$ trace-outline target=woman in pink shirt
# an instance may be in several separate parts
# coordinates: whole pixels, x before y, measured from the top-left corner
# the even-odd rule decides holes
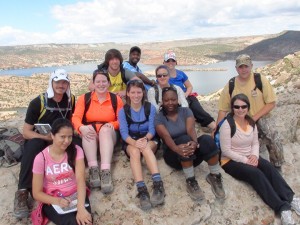
[[[91,208],[86,193],[84,156],[83,151],[79,146],[72,144],[73,128],[71,122],[65,119],[58,119],[52,124],[51,136],[53,140],[53,144],[49,146],[36,156],[33,166],[33,177],[32,186],[33,196],[35,200],[40,202],[38,209],[40,209],[45,217],[55,223],[64,225],[69,224],[92,224]],[[75,206],[75,212],[65,212],[66,208],[70,208],[73,203],[72,200],[77,200],[77,211]],[[60,212],[57,208],[61,208],[64,212]],[[33,220],[33,224],[36,224]]]
[[[259,146],[257,126],[256,126],[254,121],[248,114],[250,107],[250,103],[248,97],[243,94],[238,94],[231,99],[231,113],[229,114],[235,122],[236,130],[235,134],[231,137],[231,128],[228,121],[225,120],[220,129],[220,141],[222,152],[221,164],[226,173],[239,180],[241,180],[250,184],[265,203],[277,213],[281,215],[281,220],[283,225],[291,225],[295,223],[292,217],[291,209],[295,210],[295,212],[300,216],[300,198],[295,197],[293,190],[288,185],[278,171],[274,168],[270,162],[264,159],[259,156]]]

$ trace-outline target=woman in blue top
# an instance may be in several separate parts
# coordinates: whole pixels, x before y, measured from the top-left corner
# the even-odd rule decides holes
[[[196,92],[192,92],[193,88],[193,87],[186,74],[182,71],[175,68],[177,64],[176,57],[175,53],[172,51],[170,51],[164,54],[164,61],[163,63],[169,68],[170,72],[170,76],[169,83],[172,84],[179,86],[184,91],[189,107],[192,111],[195,118],[197,122],[201,124],[201,126],[206,127],[207,127],[213,130],[216,128],[216,124],[214,120],[210,114],[205,111],[196,97],[198,95]]]
[[[142,81],[138,80],[132,80],[127,83],[126,94],[126,104],[119,112],[119,117],[120,131],[122,138],[124,141],[124,149],[130,160],[131,169],[135,180],[138,192],[138,196],[140,199],[140,205],[143,210],[147,210],[154,206],[164,203],[164,197],[165,193],[162,180],[159,172],[155,155],[157,148],[158,142],[155,136],[154,119],[156,111],[155,107],[150,103],[145,101],[146,97],[146,92]],[[153,185],[153,191],[151,199],[143,178],[141,160],[142,155],[145,159],[146,164],[152,175]]]

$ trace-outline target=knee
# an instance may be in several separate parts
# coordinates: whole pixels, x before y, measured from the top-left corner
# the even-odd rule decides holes
[[[128,151],[130,158],[130,160],[140,160],[141,156],[140,150],[137,148],[133,147],[129,147]]]
[[[102,137],[103,137],[107,138],[112,137],[114,130],[109,127],[103,126],[102,126],[99,132],[99,138]]]

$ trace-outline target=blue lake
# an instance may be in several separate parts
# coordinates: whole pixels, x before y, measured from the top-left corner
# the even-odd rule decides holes
[[[202,95],[208,94],[218,90],[222,88],[228,81],[232,77],[236,75],[235,65],[235,61],[226,61],[207,65],[177,66],[176,68],[185,71],[189,78],[193,86],[195,91]],[[97,63],[88,63],[86,64],[81,64],[73,65],[58,67],[50,67],[34,68],[11,70],[5,70],[0,71],[0,75],[30,76],[35,73],[49,73],[53,71],[58,68],[65,68],[68,72],[85,73],[91,74],[97,67]],[[138,64],[142,71],[146,72],[150,72],[154,74],[154,71],[157,65],[152,65]],[[253,61],[254,69],[261,67],[273,62],[267,61]],[[208,69],[213,68],[217,70],[215,71],[188,71],[195,68],[198,69]],[[222,71],[216,71],[219,69],[222,69]]]

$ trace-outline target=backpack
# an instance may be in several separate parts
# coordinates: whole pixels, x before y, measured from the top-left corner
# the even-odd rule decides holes
[[[155,91],[155,99],[157,105],[159,102],[159,92],[158,87],[159,86],[155,85],[153,87]],[[176,87],[172,84],[170,84],[171,87],[176,89]]]
[[[151,103],[146,101],[145,100],[144,107],[144,111],[146,119],[143,121],[141,121],[137,122],[133,120],[131,116],[130,105],[126,104],[124,106],[124,111],[126,118],[126,122],[127,120],[128,127],[132,124],[142,124],[148,121],[149,119],[149,117],[151,109]]]
[[[217,146],[221,151],[220,140],[220,131],[219,131],[221,127],[225,120],[227,120],[230,126],[231,130],[231,138],[233,137],[236,131],[236,127],[235,122],[233,118],[230,114],[226,114],[228,115],[222,119],[218,124],[216,128],[216,130],[214,134],[214,139]]]
[[[89,92],[84,95],[84,99],[85,107],[82,122],[84,125],[91,124],[95,129],[95,124],[98,123],[104,123],[100,121],[94,122],[87,122],[86,118],[86,114],[90,106],[91,100],[91,96],[92,92]],[[117,118],[117,98],[116,94],[109,92],[113,109],[114,110],[115,118]]]
[[[39,96],[41,103],[40,115],[38,119],[38,124],[39,122],[46,112],[46,110],[55,111],[59,111],[57,110],[63,111],[67,111],[71,110],[71,112],[75,103],[75,96],[73,95],[71,95],[71,99],[70,106],[67,108],[60,108],[60,109],[53,107],[49,107],[48,104],[48,97],[47,92],[45,93],[39,95]]]
[[[9,167],[17,164],[21,159],[24,146],[25,140],[22,135],[17,128],[8,128],[0,127],[0,166]]]
[[[254,73],[255,88],[252,90],[256,90],[257,87],[261,92],[263,92],[262,81],[261,82],[261,77],[260,73]],[[235,77],[232,77],[229,81],[229,93],[231,99],[233,91],[234,90],[235,82]]]

